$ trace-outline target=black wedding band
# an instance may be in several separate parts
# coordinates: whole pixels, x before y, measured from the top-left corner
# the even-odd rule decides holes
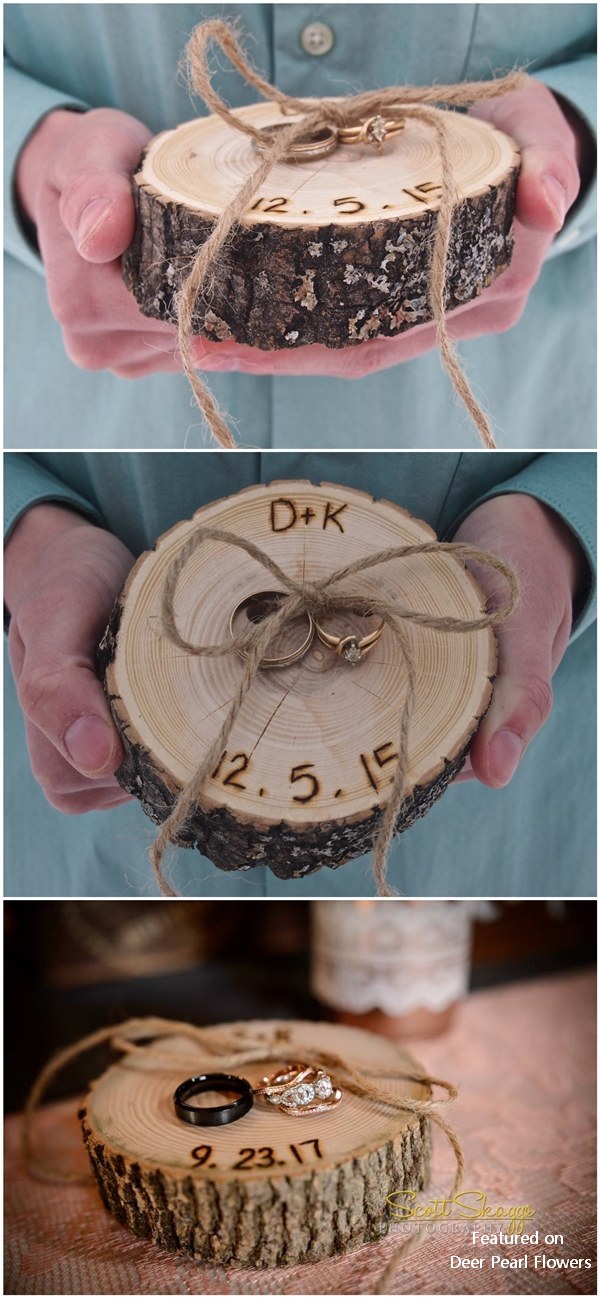
[[[228,1124],[243,1117],[253,1107],[253,1089],[246,1079],[226,1074],[216,1073],[189,1078],[178,1086],[174,1093],[173,1099],[176,1115],[181,1120],[196,1126],[215,1126]],[[222,1105],[207,1107],[198,1107],[187,1103],[190,1097],[212,1090],[223,1090],[233,1092],[240,1097]]]

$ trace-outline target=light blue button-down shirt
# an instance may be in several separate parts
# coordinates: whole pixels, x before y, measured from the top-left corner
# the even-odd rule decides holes
[[[392,500],[424,519],[443,537],[451,537],[461,519],[483,500],[509,491],[530,494],[556,510],[577,536],[590,565],[590,585],[569,647],[555,677],[555,702],[551,718],[532,743],[509,787],[492,791],[477,783],[452,786],[428,814],[394,842],[389,871],[391,882],[407,896],[482,896],[593,895],[595,891],[595,652],[593,582],[595,559],[595,457],[591,454],[314,454],[214,454],[51,454],[6,456],[6,519],[8,531],[28,507],[43,499],[72,506],[117,534],[137,554],[180,519],[188,517],[202,504],[254,483],[286,478],[304,478],[350,485]],[[108,812],[68,817],[49,807],[31,775],[24,739],[24,728],[11,678],[7,670],[5,715],[6,733],[5,887],[8,895],[153,895],[156,891],[146,853],[155,831],[136,802]],[[368,856],[291,883],[276,879],[265,866],[241,873],[223,873],[194,850],[177,852],[173,875],[179,891],[191,896],[283,896],[374,895]]]
[[[520,64],[570,101],[588,122],[595,112],[594,6],[581,4],[364,4],[282,5],[104,4],[44,5],[5,5],[7,174],[7,393],[6,442],[7,446],[204,447],[207,437],[182,375],[157,375],[133,382],[77,369],[64,355],[60,332],[47,307],[42,265],[23,236],[10,193],[10,179],[21,145],[43,115],[59,105],[115,106],[140,118],[155,132],[204,110],[190,99],[177,67],[191,29],[203,18],[217,14],[240,18],[253,62],[284,90],[295,95],[342,94],[390,84],[448,82],[489,77]],[[595,445],[594,398],[594,200],[591,191],[578,205],[555,244],[521,322],[506,334],[485,336],[461,345],[461,352],[479,395],[493,414],[501,447],[575,447]],[[252,447],[477,447],[477,435],[454,398],[436,352],[361,380],[277,378],[233,374],[210,376],[211,387],[238,427],[241,444]],[[334,36],[332,48],[322,57],[306,52],[299,37],[314,20],[326,22]],[[218,89],[233,106],[256,98],[226,66],[217,73]]]

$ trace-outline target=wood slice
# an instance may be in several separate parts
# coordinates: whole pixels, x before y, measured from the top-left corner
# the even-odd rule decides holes
[[[195,815],[179,842],[197,847],[225,871],[265,864],[281,878],[298,877],[326,865],[334,867],[370,848],[393,777],[406,679],[394,637],[387,627],[378,644],[354,667],[316,640],[302,659],[290,666],[259,671],[237,719],[221,762],[204,789]],[[253,487],[199,509],[192,519],[176,525],[138,559],[115,606],[99,652],[100,670],[126,756],[116,776],[155,822],[161,822],[218,735],[244,666],[235,651],[213,658],[197,658],[183,653],[161,633],[160,600],[167,567],[196,526],[210,523],[256,542],[293,578],[322,578],[366,553],[435,538],[432,529],[397,506],[348,487],[285,481]],[[403,829],[425,813],[461,767],[469,742],[490,701],[496,661],[495,637],[490,629],[466,634],[443,633],[422,627],[413,629],[417,665],[417,699],[410,735],[407,793],[396,828]],[[230,613],[242,599],[273,587],[273,579],[245,551],[211,540],[192,556],[180,575],[175,598],[176,625],[192,643],[217,644],[227,639]],[[482,591],[459,559],[443,552],[386,562],[352,579],[352,592],[364,597],[380,592],[433,616],[478,617],[483,609]],[[349,612],[327,622],[327,629],[341,635],[357,630],[358,615]],[[287,648],[299,643],[297,628],[289,628]]]
[[[432,129],[411,118],[400,135],[388,139],[380,155],[369,145],[344,145],[319,162],[279,163],[271,172],[220,259],[209,304],[197,302],[195,331],[213,340],[233,339],[267,351],[318,343],[334,348],[356,344],[370,337],[394,335],[431,319],[428,293],[430,250],[440,196],[441,166]],[[124,278],[144,314],[167,320],[176,320],[176,294],[197,251],[211,231],[217,218],[258,164],[252,141],[212,115],[160,134],[149,145],[132,185],[139,220],[134,240],[124,259]],[[451,158],[460,201],[455,213],[448,263],[447,309],[472,300],[508,266],[512,251],[512,222],[519,158],[516,143],[485,122],[463,113],[447,112]],[[275,105],[261,104],[236,111],[261,127],[284,121]]]
[[[190,1126],[176,1117],[171,1097],[178,1084],[190,1076],[223,1070],[213,1056],[204,1056],[183,1037],[172,1037],[160,1041],[162,1061],[158,1066],[149,1049],[110,1066],[92,1086],[79,1113],[84,1139],[105,1205],[127,1228],[164,1248],[188,1253],[198,1260],[233,1266],[271,1267],[315,1261],[354,1249],[388,1234],[391,1222],[386,1196],[396,1190],[422,1190],[429,1181],[430,1125],[426,1117],[398,1112],[347,1092],[338,1108],[311,1116],[289,1116],[256,1104],[241,1120],[219,1128]],[[255,1033],[287,1032],[292,1058],[311,1059],[311,1048],[335,1051],[356,1066],[378,1070],[423,1071],[411,1056],[388,1041],[357,1029],[318,1023],[263,1022],[225,1026],[228,1037],[234,1029]],[[386,1077],[379,1083],[393,1094],[428,1099],[431,1091],[424,1084]],[[279,1065],[279,1060],[236,1068],[255,1085]],[[167,1052],[173,1056],[172,1070],[163,1059]],[[206,1095],[207,1103],[219,1104],[219,1097]]]

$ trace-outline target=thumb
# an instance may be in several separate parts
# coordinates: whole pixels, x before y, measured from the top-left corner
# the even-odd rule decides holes
[[[35,611],[35,627],[30,615],[29,626],[11,627],[9,639],[20,704],[26,717],[53,745],[74,768],[87,778],[113,774],[123,758],[123,751],[102,687],[95,674],[95,657],[98,638],[97,616],[98,592],[90,581],[90,609],[86,618],[85,593],[77,585],[73,596],[56,597],[56,590],[52,591],[45,606],[38,605]]]
[[[60,216],[81,257],[90,262],[105,263],[119,258],[131,243],[135,232],[136,214],[131,189],[131,177],[149,136],[147,129],[133,117],[111,110],[96,110],[86,115],[86,130],[82,131],[76,144],[60,161],[56,183],[60,191],[59,208]]]
[[[521,149],[521,165],[516,196],[515,215],[523,225],[533,230],[554,234],[561,229],[580,188],[580,175],[576,160],[576,142],[574,134],[553,93],[537,82],[525,90],[512,93],[492,103],[478,106],[478,115],[485,117],[516,140]]]
[[[560,146],[555,145],[549,138],[542,138],[524,148],[522,154],[522,166],[517,189],[516,215],[523,225],[531,229],[549,233],[558,233],[563,226],[568,212],[576,198],[579,188],[579,173],[574,163]]]
[[[86,777],[99,777],[113,774],[123,758],[122,748],[99,683],[90,664],[75,660],[59,660],[45,647],[40,653],[27,654],[18,689],[20,703],[26,716],[46,737],[74,768]]]
[[[470,750],[471,765],[478,779],[490,788],[505,787],[513,777],[529,743],[547,719],[552,708],[552,686],[551,637],[546,641],[542,634],[535,635],[514,625],[499,634],[499,659],[501,666],[496,681],[491,705],[478,730]]]

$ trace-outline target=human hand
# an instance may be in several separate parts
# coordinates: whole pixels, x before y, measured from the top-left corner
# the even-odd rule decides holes
[[[175,326],[144,317],[123,284],[120,257],[134,237],[135,213],[129,178],[150,135],[146,128],[132,116],[110,109],[95,109],[84,115],[58,109],[44,119],[22,151],[17,170],[17,195],[25,212],[37,227],[41,253],[46,267],[50,307],[61,326],[66,352],[79,367],[110,370],[120,377],[135,378],[158,371],[175,371],[180,368]],[[476,106],[471,111],[513,136],[522,149],[522,167],[516,194],[514,254],[509,269],[475,300],[451,311],[446,319],[449,336],[456,341],[510,329],[520,318],[551,243],[580,190],[579,164],[588,138],[572,114],[568,119],[552,92],[533,80],[525,89]],[[355,379],[414,358],[436,347],[436,329],[432,323],[418,326],[395,338],[375,338],[352,348],[331,349],[319,344],[268,353],[242,344],[195,339],[193,349],[196,366],[207,371],[244,372],[259,375],[318,375]]]
[[[521,584],[521,600],[515,613],[497,629],[498,665],[491,704],[473,740],[467,761],[456,782],[475,779],[492,788],[502,787],[511,781],[528,745],[549,716],[552,706],[552,677],[565,652],[571,631],[573,601],[586,571],[586,561],[577,539],[556,513],[530,496],[512,494],[491,499],[474,510],[460,527],[453,539],[475,545],[502,558],[516,570]],[[500,606],[506,595],[505,582],[488,569],[469,563],[488,596],[488,609]]]
[[[27,743],[33,774],[53,808],[71,814],[111,808],[131,799],[118,785],[113,775],[124,755],[102,688],[95,674],[95,654],[115,599],[134,560],[130,552],[114,535],[94,526],[75,512],[48,503],[32,507],[18,522],[7,544],[5,563],[5,601],[11,616],[8,639],[10,660],[25,721]]]
[[[477,104],[469,111],[512,136],[521,148],[521,168],[516,195],[513,256],[509,268],[474,300],[451,311],[447,317],[448,334],[455,341],[502,332],[516,325],[522,314],[554,237],[560,231],[580,189],[580,165],[583,169],[590,134],[574,113],[567,115],[550,89],[532,80],[525,89]],[[436,328],[430,323],[417,326],[395,338],[374,338],[351,348],[332,350],[318,344],[280,352],[263,352],[233,343],[214,343],[199,338],[193,346],[198,366],[208,370],[237,370],[257,374],[316,375],[354,379],[420,356],[436,347]]]
[[[123,282],[120,258],[133,239],[136,217],[130,177],[151,134],[142,123],[126,113],[111,109],[96,109],[83,114],[59,109],[45,117],[22,149],[16,170],[16,193],[22,209],[37,228],[38,242],[45,267],[49,305],[62,330],[65,351],[74,364],[89,370],[106,369],[123,378],[135,378],[156,372],[179,370],[175,326],[144,317]]]

